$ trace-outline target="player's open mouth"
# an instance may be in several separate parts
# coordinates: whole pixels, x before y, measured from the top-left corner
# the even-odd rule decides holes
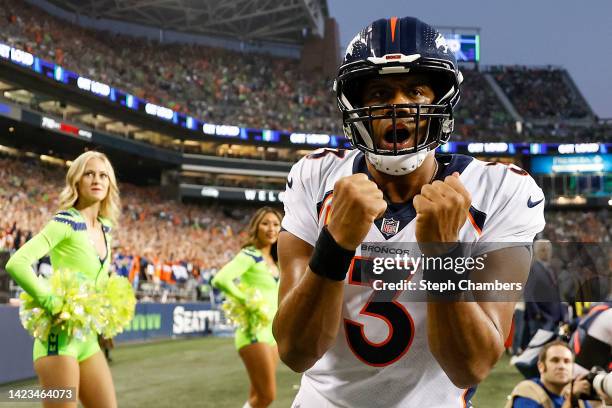
[[[395,133],[396,135],[397,148],[398,150],[407,148],[411,146],[411,136],[410,131],[402,126],[398,126]],[[382,139],[380,144],[380,148],[386,150],[393,150],[394,146],[394,133],[393,128],[391,125],[386,131]]]

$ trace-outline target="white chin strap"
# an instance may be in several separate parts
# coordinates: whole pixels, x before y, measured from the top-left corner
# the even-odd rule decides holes
[[[390,156],[378,155],[373,153],[367,152],[365,154],[370,163],[379,171],[388,175],[399,176],[408,174],[417,169],[424,161],[429,154],[434,154],[433,150],[429,151],[424,151],[396,156]]]

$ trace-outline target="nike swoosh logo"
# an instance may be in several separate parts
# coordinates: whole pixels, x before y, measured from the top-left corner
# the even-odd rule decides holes
[[[532,208],[536,206],[545,200],[543,198],[535,202],[533,200],[532,202],[531,195],[528,200],[527,205],[530,208]]]
[[[292,178],[290,176],[287,181],[287,186],[290,188],[292,188],[293,182]]]

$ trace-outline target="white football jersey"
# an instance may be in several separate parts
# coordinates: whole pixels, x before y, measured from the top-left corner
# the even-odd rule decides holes
[[[373,288],[356,282],[350,273],[345,281],[343,316],[335,343],[312,368],[303,374],[301,391],[314,393],[330,407],[465,407],[475,390],[455,387],[434,358],[428,347],[426,327],[426,302],[410,302],[409,292],[402,292],[393,304],[378,314],[370,300]],[[526,172],[515,166],[485,162],[463,155],[436,155],[439,165],[437,179],[442,179],[456,171],[460,173],[460,179],[473,198],[469,217],[459,234],[459,242],[531,243],[544,226],[543,207],[544,193]],[[284,197],[285,216],[282,222],[283,229],[314,246],[320,231],[328,220],[334,185],[340,178],[360,172],[368,174],[364,154],[357,150],[343,150],[321,149],[297,162],[290,172]],[[373,224],[364,241],[368,243],[385,242],[415,242],[415,210],[410,201],[402,204],[389,204],[385,215]],[[304,398],[293,406],[304,408],[310,408],[312,399]],[[359,247],[355,256],[360,255]]]

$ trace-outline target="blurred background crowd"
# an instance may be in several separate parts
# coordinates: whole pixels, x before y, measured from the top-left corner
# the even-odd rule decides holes
[[[0,0],[0,41],[27,51],[78,73],[179,112],[188,113],[207,122],[255,128],[342,134],[338,111],[334,102],[331,79],[302,74],[297,60],[187,44],[166,44],[114,33],[89,30],[40,12],[22,1]],[[567,72],[561,67],[518,67],[491,67],[479,70],[464,69],[464,92],[456,117],[456,140],[482,141],[563,140],[576,140],[587,133],[592,137],[604,136],[599,129],[610,129],[609,124],[599,124]]]
[[[216,204],[189,204],[161,198],[160,187],[142,187],[121,182],[120,187],[123,211],[119,224],[113,231],[113,267],[116,272],[129,278],[140,291],[141,297],[172,299],[176,296],[193,298],[210,293],[207,284],[216,271],[231,259],[244,241],[248,220],[253,210],[252,206],[220,206]],[[54,165],[44,164],[38,160],[25,161],[5,156],[0,156],[0,200],[0,251],[13,251],[21,246],[50,220],[57,209],[57,198],[64,184],[64,169]],[[554,242],[583,243],[607,243],[607,250],[611,250],[612,224],[606,209],[598,212],[550,211],[546,213],[547,228],[538,236]],[[556,256],[556,270],[563,271],[576,268],[572,263],[576,255],[569,252],[564,257]],[[171,292],[162,291],[172,288]],[[604,259],[612,259],[609,255]]]
[[[117,273],[129,277],[137,289],[143,289],[142,296],[164,296],[164,289],[173,289],[165,294],[164,299],[170,301],[175,296],[194,298],[198,296],[200,284],[208,284],[211,275],[237,252],[246,237],[244,231],[252,210],[246,208],[211,205],[192,205],[161,199],[160,187],[140,187],[128,184],[120,184],[121,198],[123,210],[119,224],[112,230],[113,244],[113,268]],[[46,166],[36,159],[29,162],[0,156],[0,215],[0,251],[14,251],[22,245],[51,219],[57,210],[57,199],[64,184],[65,170],[52,165]],[[41,263],[49,263],[48,258]]]

